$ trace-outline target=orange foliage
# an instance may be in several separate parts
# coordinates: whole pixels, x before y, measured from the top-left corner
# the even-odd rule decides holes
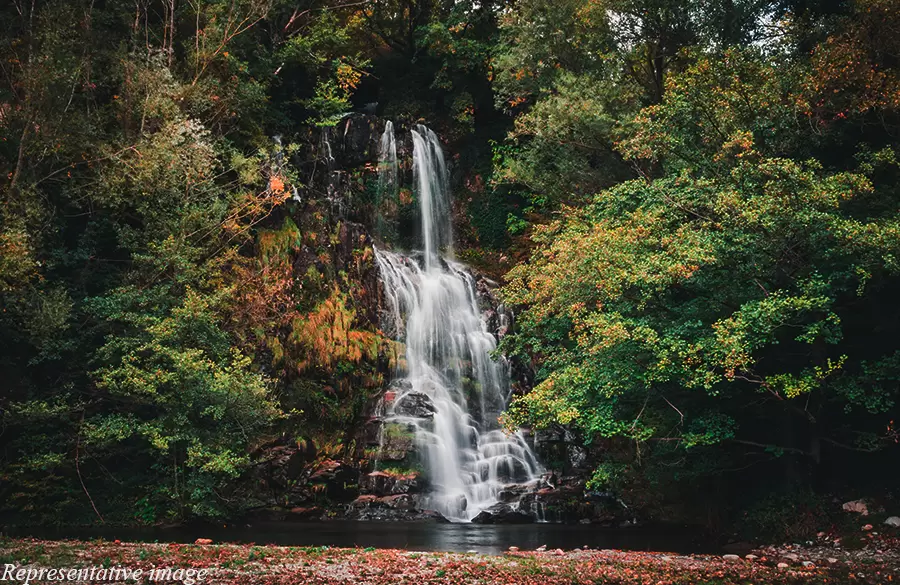
[[[330,296],[322,302],[312,311],[293,320],[291,338],[297,352],[296,368],[300,373],[314,366],[332,368],[342,361],[358,364],[364,359],[373,360],[377,358],[381,338],[376,333],[353,329],[356,312],[352,307],[348,307],[348,296],[335,285]]]

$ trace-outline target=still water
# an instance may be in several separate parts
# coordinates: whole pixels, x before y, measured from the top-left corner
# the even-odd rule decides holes
[[[592,548],[663,551],[679,553],[715,552],[716,548],[694,531],[675,526],[604,528],[587,525],[538,524],[516,525],[445,524],[426,522],[394,522],[329,521],[325,522],[261,523],[239,526],[156,528],[52,528],[3,530],[9,536],[51,539],[97,539],[143,542],[167,542],[190,543],[199,538],[210,538],[219,543],[261,544],[265,545],[397,548],[417,551],[476,552],[484,554],[500,554],[513,545],[523,550],[533,550],[544,544],[550,549],[561,548],[565,550],[587,546]]]

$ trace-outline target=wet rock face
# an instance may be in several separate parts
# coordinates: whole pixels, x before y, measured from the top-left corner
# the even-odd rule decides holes
[[[359,470],[340,462],[332,460],[326,460],[320,464],[316,470],[309,476],[308,481],[314,491],[325,491],[328,497],[334,500],[347,500],[355,497],[358,493]]]
[[[347,507],[345,517],[349,519],[383,521],[435,520],[440,521],[445,520],[435,511],[422,508],[420,496],[412,494],[399,494],[380,497],[370,494],[360,496]]]
[[[364,493],[379,496],[387,496],[418,493],[422,491],[426,486],[424,479],[420,477],[418,473],[413,473],[406,475],[397,475],[378,471],[376,471],[363,475],[360,480],[360,488]]]
[[[540,430],[535,432],[535,450],[544,461],[555,461],[561,463],[560,468],[563,473],[577,473],[586,475],[588,470],[591,466],[589,461],[590,453],[584,445],[584,441],[571,430],[563,427],[557,427],[549,429]]]
[[[436,411],[431,399],[426,394],[419,392],[410,392],[396,399],[394,409],[394,414],[396,415],[427,419],[433,418]]]
[[[375,116],[358,113],[348,115],[341,120],[333,130],[333,151],[338,165],[342,167],[355,167],[377,159],[378,155],[378,143],[382,125]]]
[[[535,520],[532,515],[509,504],[500,502],[492,506],[481,512],[472,519],[472,523],[479,524],[520,524],[533,523]]]
[[[414,431],[410,430],[408,425],[397,423],[383,423],[383,427],[380,434],[381,438],[381,442],[378,454],[379,461],[396,462],[404,461],[414,457],[416,451]]]
[[[512,315],[499,301],[496,295],[497,283],[483,275],[472,272],[475,279],[475,292],[479,307],[482,313],[482,318],[486,324],[489,332],[499,340],[510,330],[512,323]]]
[[[498,494],[498,498],[501,503],[512,504],[519,503],[530,490],[529,486],[522,484],[512,484],[504,487]]]
[[[297,505],[311,498],[311,491],[303,480],[307,474],[310,465],[316,456],[316,447],[311,440],[292,441],[285,437],[261,447],[253,454],[254,464],[252,480],[260,491],[260,495],[272,505],[279,504]]]

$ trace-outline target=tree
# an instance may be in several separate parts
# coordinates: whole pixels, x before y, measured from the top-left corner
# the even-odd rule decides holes
[[[509,303],[523,306],[517,334],[504,340],[503,348],[536,366],[539,382],[532,392],[514,400],[509,416],[514,423],[574,425],[589,441],[605,439],[629,442],[652,474],[679,460],[679,475],[751,466],[783,456],[813,467],[845,450],[870,452],[895,446],[897,437],[889,415],[898,397],[897,344],[869,344],[870,331],[891,339],[898,326],[888,299],[899,283],[895,259],[900,243],[900,216],[892,186],[897,170],[893,149],[871,152],[862,147],[853,170],[830,169],[805,156],[809,147],[796,132],[804,111],[804,84],[813,71],[775,62],[757,54],[731,50],[721,56],[701,56],[686,71],[671,78],[663,103],[645,108],[620,147],[624,157],[637,162],[654,160],[660,175],[627,181],[597,195],[587,207],[565,209],[563,218],[535,230],[536,248],[529,262],[512,269],[503,297]],[[608,468],[601,466],[596,477],[600,483],[609,480]]]

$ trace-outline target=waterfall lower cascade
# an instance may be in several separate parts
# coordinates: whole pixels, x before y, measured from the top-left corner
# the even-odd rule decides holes
[[[392,328],[405,343],[405,368],[399,372],[392,386],[398,390],[389,404],[385,404],[385,422],[404,424],[414,433],[417,450],[423,459],[434,494],[428,504],[452,521],[467,521],[500,500],[501,491],[511,484],[522,484],[535,481],[541,469],[521,433],[506,434],[497,422],[509,399],[510,387],[505,363],[490,359],[497,342],[482,318],[474,278],[465,266],[440,255],[449,253],[452,246],[448,172],[438,137],[422,125],[412,130],[414,190],[420,207],[423,252],[407,255],[376,249],[375,253],[384,286]]]

